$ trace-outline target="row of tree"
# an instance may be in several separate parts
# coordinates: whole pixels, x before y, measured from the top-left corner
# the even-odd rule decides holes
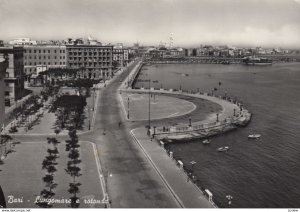
[[[78,208],[80,205],[78,194],[81,192],[79,188],[81,184],[77,179],[81,176],[81,172],[80,163],[81,163],[80,156],[79,147],[80,149],[79,140],[75,129],[69,129],[69,139],[66,140],[66,146],[65,150],[68,152],[68,156],[69,160],[67,163],[67,167],[65,168],[65,172],[70,176],[72,180],[69,184],[68,192],[72,195],[70,198],[70,203],[69,207]],[[47,154],[45,158],[42,163],[42,170],[45,170],[45,175],[42,179],[45,184],[45,188],[40,192],[42,199],[52,199],[55,195],[55,188],[59,185],[55,181],[54,177],[57,170],[58,160],[59,156],[58,146],[60,142],[54,137],[48,137],[47,140],[48,144],[51,145],[47,150]],[[43,208],[53,208],[53,203],[46,201],[43,201],[35,203],[40,207]],[[58,131],[55,132],[58,133]]]

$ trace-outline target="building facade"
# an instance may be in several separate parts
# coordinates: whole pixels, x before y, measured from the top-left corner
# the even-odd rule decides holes
[[[113,46],[89,45],[66,45],[67,59],[67,67],[74,69],[78,68],[83,70],[79,74],[79,78],[102,79],[106,79],[112,77],[112,72],[113,50]]]
[[[118,62],[118,63],[120,67],[124,67],[128,64],[129,58],[129,51],[128,49],[118,48],[114,48],[113,51],[113,60]]]
[[[11,46],[9,47],[0,47],[0,54],[4,55],[4,56],[8,61],[8,67],[6,71],[4,80],[5,84],[5,103],[8,107],[9,106],[24,96],[24,63],[23,59],[24,53],[24,48],[22,47]]]
[[[2,132],[2,127],[4,122],[5,116],[5,96],[4,98],[5,91],[5,84],[4,79],[7,67],[8,67],[8,62],[5,58],[3,54],[0,54],[0,128]]]
[[[66,46],[64,45],[34,45],[30,46],[24,46],[24,70],[28,80],[32,77],[36,77],[39,73],[39,72],[47,70],[50,68],[66,68],[67,64],[66,50]]]

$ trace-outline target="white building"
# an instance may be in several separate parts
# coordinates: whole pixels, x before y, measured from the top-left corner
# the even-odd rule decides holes
[[[12,45],[37,45],[37,42],[35,41],[31,41],[30,38],[17,38],[12,41],[9,41],[9,44]]]

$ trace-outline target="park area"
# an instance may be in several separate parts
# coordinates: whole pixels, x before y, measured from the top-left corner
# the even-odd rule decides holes
[[[30,112],[29,111],[26,117],[24,114],[16,116],[16,118],[12,120],[10,124],[5,127],[5,132],[18,135],[23,134],[42,134],[47,135],[54,134],[55,129],[59,128],[63,133],[67,133],[67,130],[59,126],[59,120],[58,113],[50,108],[54,105],[50,98],[47,102],[42,102],[41,106],[34,111]],[[94,105],[96,97],[96,93],[94,89],[88,96],[86,94],[84,97],[86,104],[84,107],[83,115],[80,117],[81,121],[80,127],[76,128],[80,131],[86,131],[90,129],[93,116]],[[66,92],[66,98],[70,95],[73,97],[77,97],[76,89],[72,88],[67,88],[69,89],[62,88],[61,92],[65,94]],[[32,99],[39,99],[35,101],[39,102],[38,101],[41,96],[36,96]],[[65,102],[69,101],[67,98]]]
[[[196,105],[189,101],[182,99],[165,95],[157,94],[150,94],[150,114],[151,120],[156,119],[170,118],[184,115],[190,113],[196,109]],[[149,117],[149,94],[129,93],[124,93],[124,91],[121,95],[122,99],[122,102],[128,118],[128,111],[129,113],[129,120],[134,121],[147,120]]]
[[[34,208],[38,207],[35,203],[36,198],[40,197],[40,192],[45,188],[45,184],[42,179],[45,175],[45,170],[42,170],[42,162],[47,153],[47,149],[49,146],[46,141],[34,141],[30,142],[23,142],[14,146],[14,152],[7,157],[0,166],[0,184],[3,190],[8,208]],[[80,166],[82,175],[77,179],[81,184],[79,193],[80,203],[80,208],[105,208],[104,204],[98,203],[103,199],[102,190],[99,178],[98,169],[92,144],[88,142],[80,142],[80,156],[81,162]],[[59,155],[57,169],[54,179],[58,186],[52,191],[56,194],[51,198],[58,200],[68,199],[72,196],[68,191],[69,185],[73,180],[66,172],[68,158],[67,153],[65,150],[65,142],[63,140],[58,146]],[[69,204],[63,203],[57,203],[52,205],[55,208],[67,208]],[[13,196],[15,203],[11,203],[8,201],[12,201]]]

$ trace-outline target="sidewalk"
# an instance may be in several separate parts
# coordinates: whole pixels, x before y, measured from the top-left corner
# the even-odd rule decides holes
[[[146,129],[142,128],[138,128],[131,131],[131,133],[135,140],[142,150],[150,162],[154,167],[164,182],[181,206],[187,208],[212,208],[216,207],[213,203],[209,202],[200,189],[194,184],[190,181],[191,180],[187,181],[187,176],[182,169],[175,165],[175,161],[170,158],[166,153],[164,149],[159,146],[156,141],[150,141],[150,138],[146,134]]]

